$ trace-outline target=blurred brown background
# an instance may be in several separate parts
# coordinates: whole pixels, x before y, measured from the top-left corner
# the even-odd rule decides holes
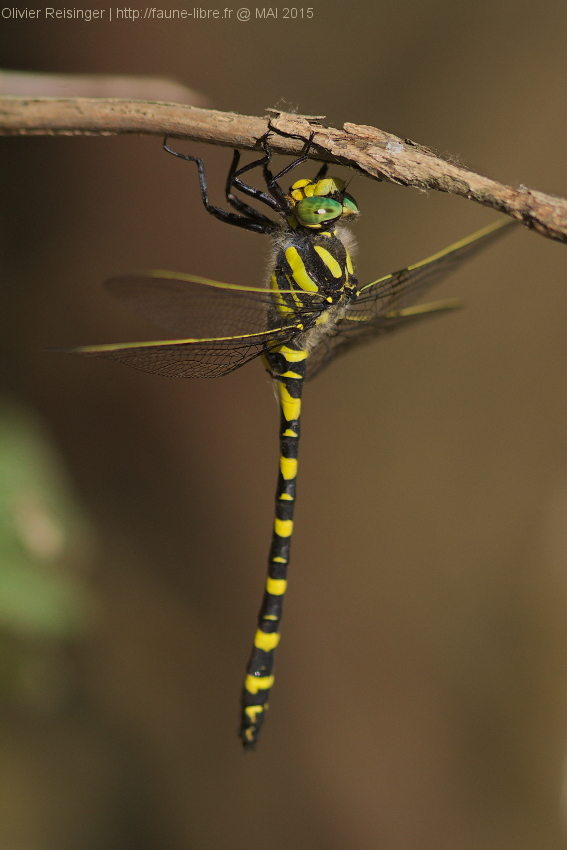
[[[519,229],[437,290],[434,297],[463,297],[468,309],[346,356],[306,389],[297,519],[283,637],[269,718],[256,753],[243,757],[236,738],[238,696],[264,580],[277,463],[277,409],[259,362],[218,381],[184,381],[144,375],[120,366],[44,352],[50,347],[161,336],[107,297],[100,283],[111,274],[147,267],[169,268],[256,286],[264,276],[267,246],[260,237],[217,223],[202,210],[194,168],[162,153],[158,138],[2,139],[2,243],[1,374],[3,398],[41,423],[86,526],[65,569],[89,600],[88,626],[36,636],[2,626],[14,673],[3,688],[0,721],[0,847],[4,850],[285,850],[555,850],[566,846],[562,794],[567,734],[567,248]],[[311,0],[312,20],[263,20],[231,21],[1,21],[2,65],[22,71],[162,75],[201,92],[215,108],[259,115],[281,103],[339,122],[370,124],[436,149],[502,181],[563,195],[567,190],[566,156],[567,8],[562,0],[534,2],[386,0],[379,4]],[[356,227],[363,282],[428,255],[496,218],[491,211],[455,198],[356,179],[350,187],[364,212]],[[220,200],[230,151],[190,144],[205,157],[214,198]]]

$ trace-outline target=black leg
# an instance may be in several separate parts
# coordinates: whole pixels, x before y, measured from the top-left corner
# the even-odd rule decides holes
[[[225,194],[228,202],[235,208],[242,212],[255,217],[261,221],[273,223],[270,219],[258,211],[246,204],[231,192],[233,187],[253,198],[268,205],[272,209],[277,212],[280,212],[280,208],[271,196],[245,183],[239,179],[240,175],[258,167],[263,166],[266,162],[265,156],[246,165],[238,170],[238,165],[240,161],[240,152],[235,149],[232,163],[227,178],[225,190]]]
[[[317,182],[325,177],[328,171],[329,165],[328,163],[323,163],[319,170],[315,176],[313,181]]]
[[[168,137],[166,136],[163,143],[163,147],[165,151],[183,160],[188,161],[195,162],[197,166],[201,195],[204,207],[207,211],[221,221],[246,229],[256,232],[263,233],[270,233],[274,230],[276,225],[265,217],[260,218],[246,214],[239,214],[227,211],[213,205],[209,202],[206,180],[204,165],[201,158],[181,153],[174,150],[168,146],[167,141]]]
[[[269,190],[276,200],[285,208],[289,210],[290,206],[285,194],[278,182],[285,175],[308,159],[309,152],[313,145],[313,139],[316,131],[311,132],[309,138],[306,140],[301,136],[294,134],[289,134],[272,127],[269,122],[269,130],[261,140],[268,159],[264,167],[264,176]],[[268,141],[268,136],[271,131],[285,137],[298,139],[305,142],[299,156],[274,176],[268,166],[272,156]],[[326,173],[326,164],[320,170],[320,172]]]

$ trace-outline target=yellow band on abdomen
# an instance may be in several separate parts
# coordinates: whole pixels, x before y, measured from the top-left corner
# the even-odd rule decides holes
[[[285,480],[290,480],[296,477],[297,473],[297,468],[298,462],[296,459],[288,458],[281,456],[280,459],[280,468],[282,476]]]
[[[267,652],[271,651],[277,647],[281,636],[277,632],[271,633],[266,633],[258,629],[256,632],[254,640],[254,646],[257,648]]]
[[[293,520],[281,520],[275,517],[274,525],[274,529],[276,534],[281,537],[287,537],[291,536],[293,528]]]
[[[287,581],[283,579],[275,579],[268,577],[266,584],[266,589],[269,594],[274,595],[283,595],[286,591],[287,585]]]
[[[252,694],[256,694],[262,690],[267,690],[271,688],[274,682],[274,676],[257,677],[251,675],[247,675],[244,684],[246,691]]]
[[[244,712],[254,725],[257,723],[258,715],[261,715],[264,711],[264,706],[260,705],[256,705],[254,706],[248,706],[244,708]],[[246,735],[252,742],[253,738],[251,735]],[[252,730],[246,730],[249,732]]]
[[[282,383],[279,383],[278,386],[281,406],[284,417],[288,422],[299,419],[301,407],[301,399],[293,397]]]
[[[292,349],[284,345],[282,345],[277,349],[285,358],[289,362],[299,362],[306,359],[307,355],[307,351]]]

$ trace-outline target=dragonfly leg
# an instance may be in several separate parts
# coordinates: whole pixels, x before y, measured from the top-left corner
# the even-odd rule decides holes
[[[168,136],[164,136],[163,149],[168,153],[186,161],[196,162],[202,201],[206,211],[221,221],[246,229],[264,234],[271,234],[277,226],[267,218],[254,211],[254,216],[242,208],[240,213],[227,211],[210,203],[208,193],[204,164],[201,158],[175,151],[167,144]]]
[[[259,141],[263,144],[267,160],[263,167],[264,177],[268,189],[280,206],[291,211],[291,207],[285,193],[279,184],[279,180],[288,173],[307,160],[311,149],[313,145],[313,139],[315,135],[315,131],[311,131],[308,139],[295,134],[288,134],[273,127],[269,121],[269,129]],[[272,172],[269,167],[272,156],[272,154],[268,139],[270,132],[274,132],[279,135],[300,140],[304,142],[303,147],[298,157],[275,175]]]
[[[241,175],[255,168],[263,166],[267,160],[267,155],[238,169],[240,158],[240,151],[235,148],[231,165],[227,178],[225,189],[225,195],[229,204],[238,210],[269,224],[274,224],[271,220],[255,209],[246,204],[231,192],[233,188],[267,205],[276,212],[280,212],[277,202],[268,194],[245,183],[240,179]]]

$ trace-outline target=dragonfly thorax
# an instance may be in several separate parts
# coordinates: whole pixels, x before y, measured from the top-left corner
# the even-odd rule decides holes
[[[352,260],[342,238],[344,234],[336,231],[323,231],[305,233],[300,230],[286,229],[276,238],[272,286],[280,290],[295,290],[308,296],[317,293],[328,297],[328,303],[337,303],[345,287],[354,288],[356,281]]]

